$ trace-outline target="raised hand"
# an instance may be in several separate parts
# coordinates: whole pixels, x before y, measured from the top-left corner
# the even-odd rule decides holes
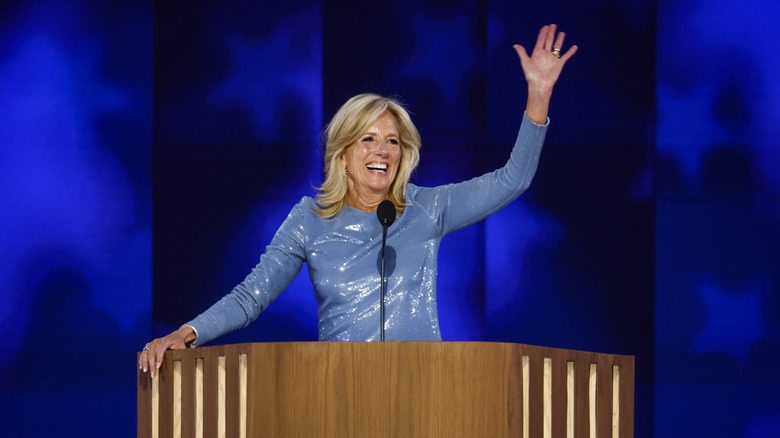
[[[565,63],[576,53],[578,46],[574,45],[561,55],[566,34],[562,32],[555,33],[557,28],[555,23],[541,28],[532,53],[529,57],[524,47],[520,45],[513,45],[518,55],[529,87],[538,87],[551,90],[559,77]]]
[[[545,123],[552,90],[559,77],[565,63],[576,53],[578,46],[573,45],[565,53],[561,54],[565,37],[563,32],[556,33],[557,27],[555,23],[541,28],[532,53],[530,57],[523,46],[517,44],[513,46],[519,56],[522,68],[528,85],[529,99],[526,110],[528,117],[535,122],[541,124]]]

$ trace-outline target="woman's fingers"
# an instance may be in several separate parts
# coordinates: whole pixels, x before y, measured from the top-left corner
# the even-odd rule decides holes
[[[527,61],[529,57],[525,49],[522,45],[516,44],[513,47],[518,55],[520,59],[523,64]]]
[[[565,33],[560,31],[555,39],[555,43],[553,45],[553,50],[557,48],[557,49],[561,50],[563,47],[563,45],[565,37]]]
[[[553,47],[553,42],[555,37],[556,31],[557,26],[554,24],[550,24],[552,25],[546,26],[542,29],[546,29],[545,42],[543,47],[545,50],[552,51]]]
[[[523,46],[515,45],[514,47],[520,59],[524,74],[529,86],[539,90],[551,90],[558,78],[566,61],[576,53],[578,46],[573,46],[563,53],[563,46],[566,36],[564,32],[557,32],[557,26],[553,24],[541,27],[532,53],[528,54]]]
[[[558,25],[553,24],[542,27],[539,33],[534,51],[538,50],[552,53],[556,48],[560,51],[562,50],[566,35],[564,32],[556,32]],[[574,46],[566,52],[565,58],[567,59],[573,55],[576,51],[576,46]],[[561,56],[562,59],[565,56]]]
[[[150,351],[147,352],[147,361],[146,366],[149,373],[151,377],[154,377],[156,373],[156,351],[159,345],[159,340],[155,340],[150,343]]]
[[[536,43],[534,47],[534,52],[538,50],[545,50],[545,45],[547,36],[548,26],[543,26],[540,30],[537,39]]]
[[[147,344],[141,354],[139,360],[139,368],[145,372],[149,372],[152,378],[156,375],[163,362],[165,352],[169,349],[173,350],[186,349],[184,339],[176,331],[164,337],[156,339]]]
[[[561,60],[565,62],[566,61],[570,58],[576,53],[578,49],[578,45],[573,45],[573,46],[569,48],[565,54],[561,57]]]
[[[143,370],[143,372],[148,372],[150,368],[149,367],[149,359],[151,355],[151,343],[145,344],[145,346],[139,357],[139,369]]]
[[[144,366],[146,362],[147,350],[144,349],[139,356],[139,361],[138,366],[139,364],[139,370],[143,370],[145,373],[147,370]]]
[[[165,351],[168,349],[168,342],[164,343],[161,342],[156,351],[154,356],[154,368],[152,374],[152,378],[157,373],[163,361]]]
[[[150,372],[151,377],[155,377],[156,371],[159,367],[158,363],[161,364],[162,360],[157,360],[159,348],[162,344],[159,339],[156,339],[145,345],[144,349],[139,356],[139,368],[144,372]],[[164,355],[164,348],[162,352]]]

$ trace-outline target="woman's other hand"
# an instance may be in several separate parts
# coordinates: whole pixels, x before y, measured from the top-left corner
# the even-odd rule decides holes
[[[151,377],[154,377],[157,371],[160,367],[166,350],[177,350],[186,349],[188,345],[196,340],[196,335],[194,331],[191,327],[185,326],[164,337],[155,339],[146,345],[139,358],[139,368],[145,372],[150,372]]]

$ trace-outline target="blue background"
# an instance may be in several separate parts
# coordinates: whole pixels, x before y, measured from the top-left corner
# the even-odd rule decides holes
[[[433,185],[465,180],[500,166],[507,158],[525,105],[525,82],[512,43],[532,47],[540,26],[555,21],[581,49],[567,66],[553,96],[547,142],[533,187],[504,210],[443,240],[440,255],[439,288],[441,327],[445,340],[502,341],[635,355],[637,362],[636,436],[766,437],[780,433],[780,251],[780,147],[780,86],[777,82],[780,6],[771,1],[553,1],[542,4],[504,1],[401,1],[393,3],[287,1],[280,4],[194,2],[181,7],[170,2],[6,1],[0,10],[0,285],[0,410],[5,436],[135,436],[135,352],[152,337],[161,336],[198,314],[244,278],[293,204],[321,182],[320,131],[340,105],[351,96],[365,91],[396,96],[407,104],[423,137],[422,162],[412,182]],[[316,340],[316,305],[306,272],[252,325],[217,342]]]

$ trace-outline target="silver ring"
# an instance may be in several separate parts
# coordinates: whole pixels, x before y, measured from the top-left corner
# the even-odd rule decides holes
[[[148,345],[145,345],[142,351],[151,351],[151,350]]]
[[[560,48],[556,47],[554,47],[552,51],[552,54],[558,58],[561,58],[561,55]]]

